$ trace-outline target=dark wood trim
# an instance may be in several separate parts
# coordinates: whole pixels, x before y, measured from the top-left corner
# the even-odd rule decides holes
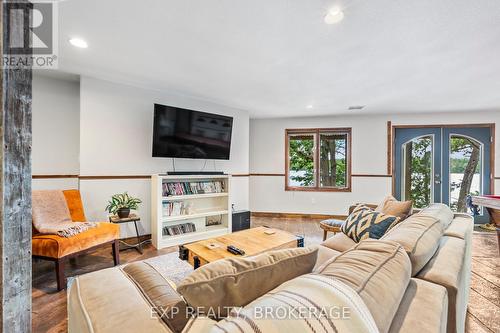
[[[294,213],[286,213],[264,212],[252,212],[250,216],[257,217],[282,218],[293,218],[316,219],[336,219],[345,220],[347,217],[347,215],[338,215],[320,214],[316,214]]]
[[[392,175],[388,174],[352,174],[352,177],[362,177],[371,178],[369,177],[378,178],[392,178]]]
[[[151,175],[103,175],[101,176],[79,176],[80,181],[81,180],[107,180],[126,179],[151,179]]]
[[[413,128],[463,128],[467,127],[478,128],[490,128],[490,131],[492,138],[490,153],[490,167],[492,180],[490,182],[490,192],[495,194],[495,188],[494,179],[500,179],[494,176],[495,172],[495,150],[496,136],[495,129],[496,123],[477,123],[475,124],[443,124],[421,125],[392,125],[391,136],[392,158],[391,156],[392,171],[392,175],[395,175],[395,133],[396,129]],[[392,179],[392,194],[395,195],[395,176]]]
[[[391,121],[387,121],[387,174],[392,176],[392,128],[392,123]]]
[[[386,178],[390,178],[393,176],[390,174],[351,174],[351,177],[363,177],[367,178],[374,177],[379,178],[377,177]],[[250,175],[251,177],[256,176],[271,176],[282,177],[286,176],[285,174],[275,173],[261,173],[255,174],[257,173],[251,173]]]
[[[285,191],[296,191],[319,192],[352,192],[352,128],[348,127],[342,128],[317,128],[295,129],[285,129],[285,175]],[[318,183],[319,181],[319,170],[320,156],[319,158],[320,150],[319,148],[320,144],[320,132],[336,132],[342,134],[347,134],[347,154],[346,158],[347,160],[347,186],[343,188],[331,187],[320,187]],[[290,186],[288,185],[289,163],[289,156],[288,152],[289,142],[289,136],[292,134],[299,134],[301,133],[315,135],[315,151],[314,166],[316,183],[314,187],[302,187]]]
[[[32,179],[52,179],[69,178],[79,178],[79,175],[57,175],[54,174],[50,175],[32,175]]]
[[[150,179],[152,175],[82,175],[75,175],[67,174],[69,175],[55,174],[49,175],[33,175],[31,179],[54,179],[73,178],[77,178],[83,180],[103,180],[124,179]],[[248,177],[252,174],[232,174],[231,177]]]
[[[393,125],[391,125],[391,174],[393,175],[391,184],[391,188],[392,196],[395,196],[396,192],[396,181],[395,177],[396,175],[395,164],[396,166],[395,159],[395,137],[396,127]]]

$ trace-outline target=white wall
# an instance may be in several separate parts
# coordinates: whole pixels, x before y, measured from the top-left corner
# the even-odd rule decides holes
[[[79,175],[79,105],[80,101],[79,94],[80,90],[79,82],[72,79],[63,79],[34,75],[33,79],[32,126],[33,135],[32,154],[32,174],[37,175],[48,175],[52,174],[63,175]],[[70,188],[78,188],[78,181],[75,177],[66,179],[34,179],[33,184],[33,189]]]
[[[249,170],[249,117],[247,112],[181,96],[104,81],[82,76],[80,84],[80,174],[84,176],[105,175],[147,175],[172,171],[172,159],[151,157],[152,150],[153,104],[158,103],[226,115],[234,116],[231,152],[230,161],[206,162],[205,171],[215,170],[238,174],[247,174]],[[80,179],[80,188],[85,205],[87,216],[92,219],[103,219],[108,215],[104,211],[107,201],[112,194],[126,191],[144,201],[139,212],[142,219],[141,233],[150,233],[150,181],[145,179],[107,180],[92,180]],[[249,209],[248,194],[249,190],[248,177],[235,177],[232,182],[233,200],[236,209]],[[206,161],[202,160],[175,159],[176,170],[201,170]],[[122,232],[122,236],[133,236],[133,226]]]
[[[487,123],[500,123],[500,112],[464,112],[464,113],[392,115],[378,115],[323,117],[256,119],[250,121],[250,173],[273,173],[284,174],[285,170],[284,146],[286,128],[337,127],[352,127],[352,174],[387,174],[387,121],[392,121],[394,125],[446,124]],[[300,192],[284,191],[285,181],[284,176],[251,176],[250,181],[250,207],[252,211],[265,212],[313,213],[324,214],[345,214],[349,205],[355,202],[364,201],[378,202],[386,195],[391,193],[391,178],[357,177],[352,177],[352,192]],[[496,151],[497,161],[500,154],[500,128],[496,126]],[[495,165],[495,174],[500,176],[500,162]],[[495,188],[498,194],[500,189],[500,181],[496,179]]]

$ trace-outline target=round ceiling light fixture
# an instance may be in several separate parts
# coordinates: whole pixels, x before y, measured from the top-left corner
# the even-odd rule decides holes
[[[325,23],[330,25],[338,23],[343,20],[344,16],[344,13],[337,7],[332,7],[325,16],[324,19]]]
[[[78,38],[71,38],[70,40],[69,38],[69,43],[74,46],[80,48],[87,48],[88,46],[87,42],[85,40]]]

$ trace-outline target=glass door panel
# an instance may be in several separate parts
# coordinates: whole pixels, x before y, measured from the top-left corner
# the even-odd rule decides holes
[[[395,135],[395,163],[394,167],[395,179],[395,184],[394,193],[395,197],[401,200],[413,200],[415,207],[424,207],[433,202],[440,202],[441,198],[441,186],[439,186],[441,179],[441,130],[438,128],[396,128]]]
[[[449,139],[450,152],[449,153],[449,204],[453,211],[463,213],[467,212],[467,195],[480,195],[483,193],[482,186],[482,166],[483,145],[475,139],[460,135],[451,135]]]
[[[433,176],[434,172],[433,161],[433,136],[429,135],[413,139],[403,145],[403,168],[402,172],[403,180],[401,183],[402,187],[401,191],[403,200],[412,200],[415,208],[420,208],[428,206],[433,201]]]
[[[443,161],[443,203],[448,204],[455,212],[461,212],[472,213],[467,204],[467,195],[482,195],[491,194],[491,166],[490,162],[491,150],[491,131],[490,127],[475,127],[471,126],[462,128],[450,127],[443,128],[443,152],[446,152]],[[481,210],[480,215],[475,218],[475,223],[488,223],[489,216],[486,210]]]

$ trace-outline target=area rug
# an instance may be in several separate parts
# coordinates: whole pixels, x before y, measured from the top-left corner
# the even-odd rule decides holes
[[[188,275],[193,272],[193,267],[186,261],[179,259],[179,255],[178,252],[173,252],[167,254],[143,260],[152,266],[166,278],[172,281],[177,285]]]

